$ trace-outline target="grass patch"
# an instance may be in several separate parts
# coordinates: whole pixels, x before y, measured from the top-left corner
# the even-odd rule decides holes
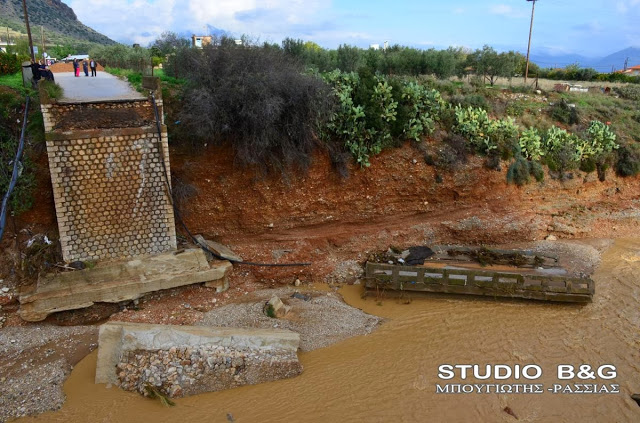
[[[165,71],[162,69],[154,69],[153,74],[153,76],[158,77],[159,77],[162,82],[171,85],[183,85],[187,82],[186,80],[181,78],[177,78],[167,75]]]
[[[21,71],[11,75],[6,75],[0,76],[0,86],[6,86],[16,90],[25,95],[27,94],[27,90],[24,88],[23,83]]]
[[[147,91],[142,87],[143,74],[139,72],[127,69],[110,67],[106,67],[105,71],[122,79],[126,79],[132,86],[135,89],[139,92],[146,94]],[[185,84],[186,80],[169,76],[165,74],[164,70],[155,68],[153,77],[158,77],[163,83],[172,86],[180,86]]]
[[[105,67],[105,71],[109,73],[122,79],[125,79],[131,84],[133,88],[140,92],[143,92],[142,83],[142,73],[127,69],[109,67]]]
[[[45,80],[41,80],[39,83],[40,87],[44,90],[47,96],[51,99],[58,99],[62,98],[63,94],[63,88],[59,85],[54,82],[49,81]]]

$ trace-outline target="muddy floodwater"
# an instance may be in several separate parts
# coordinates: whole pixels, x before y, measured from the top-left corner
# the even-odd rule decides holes
[[[387,322],[371,335],[353,338],[326,348],[299,355],[304,367],[303,375],[293,379],[179,399],[175,408],[164,408],[159,403],[113,388],[93,384],[96,356],[95,352],[79,363],[64,386],[68,401],[60,411],[25,420],[55,422],[272,422],[559,422],[640,422],[640,408],[629,396],[640,391],[640,240],[618,240],[604,252],[601,264],[594,276],[596,291],[593,303],[584,306],[471,298],[422,296],[406,304],[396,299],[360,298],[361,286],[350,286],[340,291],[349,303],[367,312],[388,318]],[[533,381],[509,379],[501,383],[544,383],[545,394],[436,394],[436,384],[461,383],[460,377],[445,382],[437,377],[440,364],[477,364],[538,365],[544,370],[540,379]],[[619,385],[619,394],[587,394],[551,393],[546,390],[555,384],[584,383],[579,380],[559,381],[556,372],[559,364],[600,366],[608,364],[616,367],[617,376],[613,380],[591,379],[584,381],[591,384]],[[472,378],[464,383],[496,383]]]

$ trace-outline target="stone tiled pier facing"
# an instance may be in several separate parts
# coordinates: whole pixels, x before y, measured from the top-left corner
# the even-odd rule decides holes
[[[176,237],[173,211],[166,184],[170,179],[170,166],[166,127],[161,121],[161,137],[157,132],[151,100],[122,100],[105,102],[57,103],[41,95],[48,156],[63,256],[66,261],[117,259],[164,252],[176,248]],[[162,116],[162,101],[158,100],[159,116]]]

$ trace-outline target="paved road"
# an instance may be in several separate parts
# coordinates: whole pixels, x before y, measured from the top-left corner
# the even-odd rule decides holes
[[[123,99],[142,99],[146,97],[136,91],[125,81],[105,72],[99,72],[96,77],[86,77],[81,72],[81,76],[76,77],[70,72],[66,73],[55,73],[55,80],[64,90],[63,97],[59,102],[80,102],[101,101]]]

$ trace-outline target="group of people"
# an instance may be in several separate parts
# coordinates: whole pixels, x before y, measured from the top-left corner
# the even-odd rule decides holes
[[[32,74],[32,81],[35,86],[39,80],[43,78],[49,81],[54,81],[54,76],[48,65],[43,61],[41,60],[37,62],[32,61],[29,65],[23,66],[31,68]]]
[[[75,77],[80,77],[80,67],[81,65],[85,75],[87,78],[89,75],[89,67],[91,70],[91,77],[97,76],[97,62],[94,60],[85,59],[81,61],[77,59],[74,59],[73,62],[74,73]]]

